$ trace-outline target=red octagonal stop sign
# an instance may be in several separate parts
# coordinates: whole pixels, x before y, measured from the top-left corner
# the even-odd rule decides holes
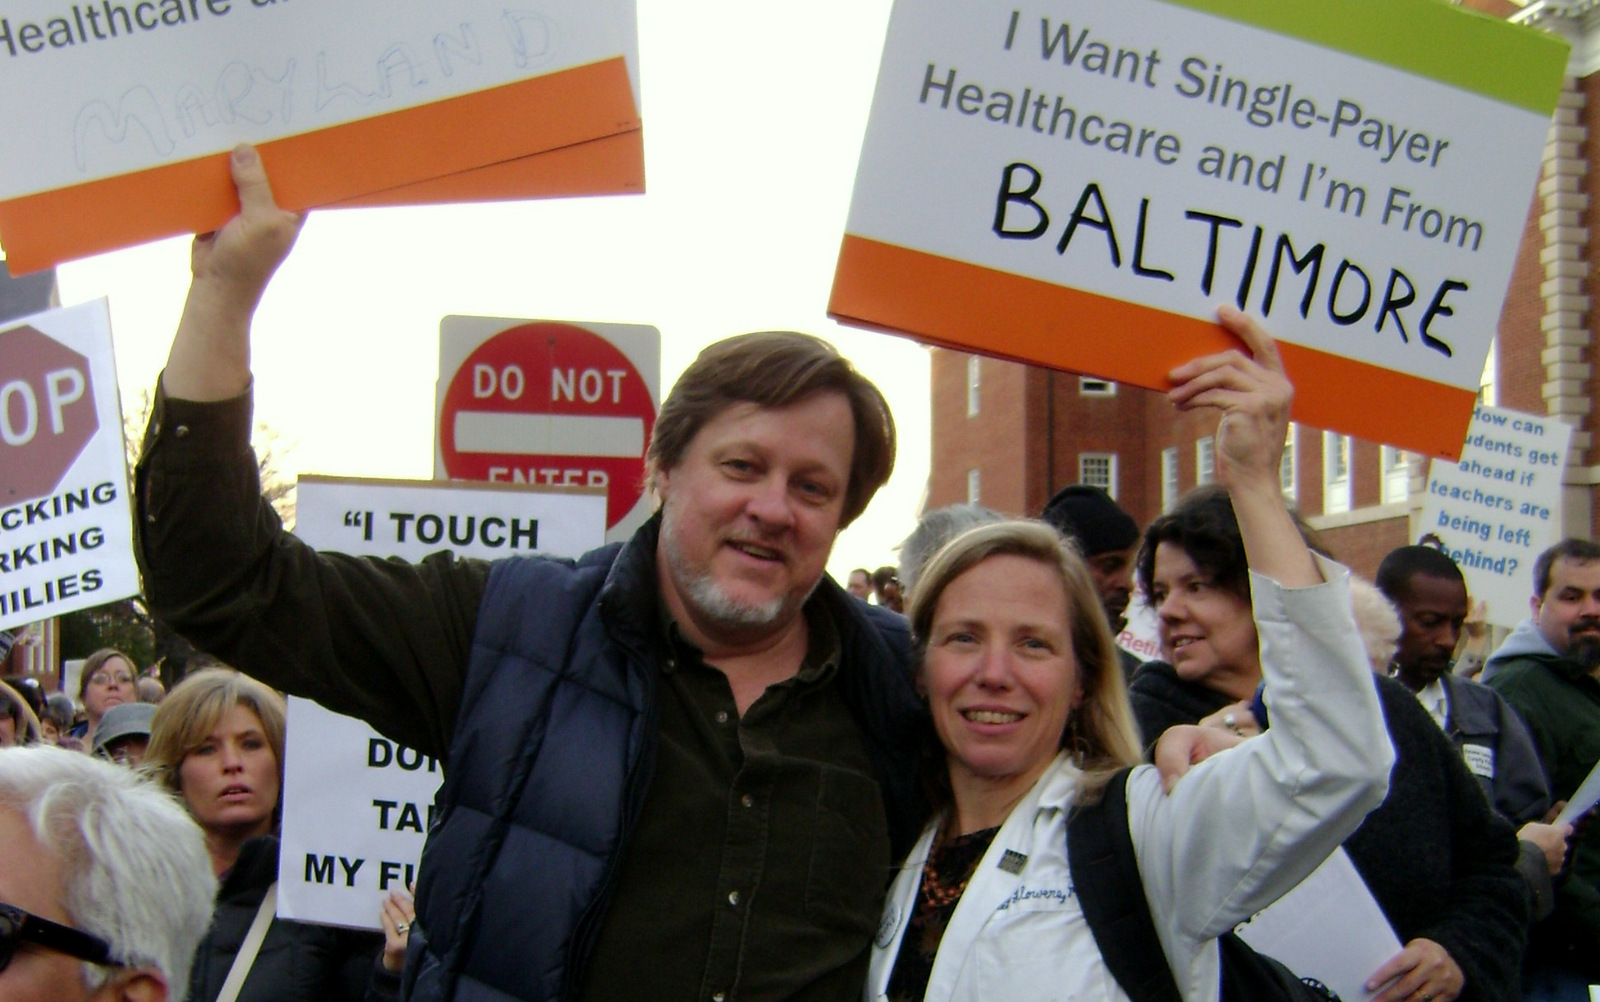
[[[644,488],[644,453],[653,429],[655,410],[649,386],[627,356],[599,334],[572,324],[547,322],[518,325],[494,334],[470,353],[452,376],[443,396],[439,425],[440,455],[448,478],[607,488],[607,527],[614,526],[634,508]]]
[[[88,359],[28,325],[0,333],[0,504],[7,505],[51,494],[98,429],[98,418]]]

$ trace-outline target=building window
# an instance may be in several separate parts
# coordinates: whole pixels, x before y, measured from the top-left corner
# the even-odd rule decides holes
[[[1161,500],[1163,512],[1169,512],[1175,507],[1180,493],[1178,447],[1169,447],[1161,451]]]
[[[1205,436],[1196,441],[1196,486],[1208,485],[1214,481],[1214,442],[1212,436]]]
[[[1323,442],[1324,494],[1322,511],[1327,514],[1350,511],[1351,503],[1350,437],[1324,431]]]
[[[1107,492],[1114,500],[1117,496],[1117,456],[1113,453],[1079,453],[1079,483],[1099,487]]]
[[[1280,463],[1280,488],[1283,494],[1292,500],[1297,498],[1296,441],[1296,424],[1290,423],[1287,430],[1284,450]]]
[[[1390,446],[1382,446],[1381,451],[1382,477],[1382,502],[1386,504],[1402,502],[1408,500],[1410,489],[1410,453]]]
[[[980,471],[974,468],[969,470],[967,474],[967,503],[975,505],[981,503],[980,478]]]
[[[976,355],[970,355],[967,360],[967,414],[969,418],[979,415],[980,405],[980,389],[981,357]]]
[[[1494,336],[1491,341],[1484,368],[1480,380],[1480,389],[1478,395],[1479,403],[1488,406],[1498,406],[1497,380],[1498,336]]]
[[[1112,381],[1086,376],[1081,376],[1079,382],[1080,395],[1087,396],[1116,396],[1116,384]]]

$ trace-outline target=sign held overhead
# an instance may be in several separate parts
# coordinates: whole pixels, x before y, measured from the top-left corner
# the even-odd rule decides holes
[[[27,318],[0,332],[0,630],[108,603],[140,591],[133,553],[131,513],[114,358],[106,302],[101,300]]]
[[[1552,36],[1428,0],[1264,4],[1255,0],[1046,0],[1004,8],[945,0],[900,0],[894,8],[828,311],[843,322],[904,333],[933,343],[1165,389],[1168,370],[1191,357],[1237,345],[1214,321],[1217,304],[1227,301],[1264,319],[1297,386],[1296,419],[1443,457],[1457,455],[1519,244],[1565,62],[1566,44]]]
[[[0,233],[14,274],[164,236],[216,229],[238,210],[226,152],[243,141],[259,145],[280,205],[297,210],[335,203],[389,204],[642,190],[638,102],[629,62],[637,62],[633,0],[542,0],[534,5],[465,0],[410,5],[370,0],[310,3],[281,0],[100,0],[74,4],[51,0],[12,0],[0,18],[0,74],[14,98],[0,106]]]

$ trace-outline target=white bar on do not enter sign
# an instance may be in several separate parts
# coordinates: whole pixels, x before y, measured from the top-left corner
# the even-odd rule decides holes
[[[609,458],[638,458],[644,454],[644,422],[638,417],[608,417],[463,411],[456,415],[454,426],[455,447],[458,452],[515,455],[577,456]]]

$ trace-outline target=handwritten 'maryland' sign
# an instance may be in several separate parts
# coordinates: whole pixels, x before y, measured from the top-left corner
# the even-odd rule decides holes
[[[899,0],[892,18],[829,307],[838,319],[971,350],[1162,388],[1172,365],[1231,343],[1214,321],[1216,304],[1230,301],[1266,320],[1297,383],[1297,419],[1442,456],[1457,456],[1524,226],[1567,50],[1557,38],[1429,0],[1028,0],[1018,5]]]
[[[437,0],[427,3],[354,0],[318,4],[283,0],[10,0],[0,16],[0,227],[8,268],[17,273],[162,236],[215,229],[238,210],[225,152],[241,141],[259,144],[280,204],[295,210],[334,203],[386,204],[640,189],[643,179],[637,101],[628,63],[637,61],[633,0]]]

